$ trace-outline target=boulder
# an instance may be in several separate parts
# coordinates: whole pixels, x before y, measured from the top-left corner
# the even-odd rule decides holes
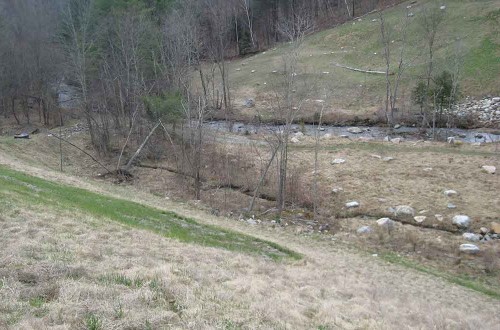
[[[455,195],[459,194],[454,190],[446,190],[445,189],[444,194],[449,197]]]
[[[425,216],[415,216],[414,219],[417,223],[421,223],[425,221],[427,217]]]
[[[377,224],[381,227],[391,228],[393,227],[395,222],[389,218],[381,218],[377,220]]]
[[[494,222],[492,222],[490,226],[491,232],[495,234],[500,234],[500,223]]]
[[[357,232],[359,234],[367,234],[372,232],[374,230],[369,226],[363,226],[359,228],[358,227]]]
[[[415,215],[415,211],[411,206],[405,205],[401,205],[396,207],[394,212],[396,216],[413,216]]]
[[[495,166],[491,166],[485,165],[486,166],[482,166],[482,170],[487,173],[490,174],[495,174],[496,170],[496,167]]]
[[[352,202],[349,202],[345,204],[346,208],[350,209],[351,208],[356,208],[360,206],[359,202],[355,201],[350,201]]]
[[[452,222],[455,225],[460,228],[464,229],[469,227],[471,223],[471,220],[469,216],[465,215],[457,215],[453,217]]]
[[[460,252],[472,254],[476,254],[476,253],[480,252],[480,250],[476,245],[472,244],[461,244],[459,248]]]
[[[354,134],[360,134],[364,132],[364,129],[362,129],[358,127],[351,127],[347,129],[348,132]]]
[[[480,240],[481,236],[473,233],[465,233],[461,236],[463,236],[463,238],[469,241],[476,242],[478,242]]]

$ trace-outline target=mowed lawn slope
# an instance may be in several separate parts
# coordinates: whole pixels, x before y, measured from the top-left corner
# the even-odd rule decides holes
[[[334,112],[338,115],[365,116],[370,117],[378,109],[383,107],[385,91],[385,75],[366,74],[336,67],[334,63],[366,70],[385,70],[384,52],[380,39],[379,13],[374,13],[364,18],[308,36],[302,47],[297,78],[297,94],[304,92],[310,100],[304,103],[303,118],[311,118],[319,109],[316,99],[325,99],[326,119],[337,119],[328,112]],[[436,74],[444,70],[455,72],[458,63],[462,96],[480,96],[500,93],[500,1],[474,1],[458,0],[442,2],[446,5],[444,20],[438,30],[434,50]],[[258,112],[265,119],[272,118],[271,110],[275,96],[273,86],[279,82],[279,74],[283,69],[283,56],[291,49],[287,43],[276,48],[242,60],[233,61],[230,65],[229,79],[236,96],[236,103],[242,117],[252,118]],[[425,71],[427,60],[426,42],[421,24],[422,8],[434,2],[422,0],[413,5],[409,10],[414,16],[410,18],[407,36],[406,59],[410,65],[403,79],[399,94],[400,99],[399,108],[407,112],[411,106],[411,90]],[[392,68],[396,68],[402,42],[401,31],[409,2],[405,2],[383,12],[391,37]],[[245,109],[242,105],[244,98],[256,98],[256,109]]]

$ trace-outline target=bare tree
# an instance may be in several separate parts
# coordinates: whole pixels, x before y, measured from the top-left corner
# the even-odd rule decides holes
[[[410,22],[408,10],[407,10],[403,19],[402,29],[400,38],[401,42],[399,54],[397,60],[397,66],[395,70],[395,74],[391,73],[392,62],[393,60],[391,54],[391,46],[393,38],[390,29],[387,24],[383,13],[381,11],[379,14],[381,37],[381,41],[384,48],[384,58],[386,67],[385,72],[386,87],[385,106],[385,114],[387,123],[391,126],[394,124],[394,113],[397,107],[396,106],[399,86],[407,66],[407,62],[405,57],[405,53],[407,45],[407,30]],[[393,74],[394,76],[394,80],[390,79]]]
[[[434,4],[423,8],[420,13],[420,25],[422,29],[427,46],[427,67],[425,75],[426,87],[426,92],[424,95],[422,127],[428,126],[428,121],[427,116],[430,112],[431,99],[429,100],[431,93],[431,85],[434,68],[434,49],[437,35],[440,26],[444,19],[445,13],[445,6],[440,6],[436,3]]]
[[[285,54],[282,59],[283,63],[283,73],[278,85],[278,89],[275,93],[275,101],[273,107],[274,114],[282,123],[282,125],[275,135],[277,152],[278,170],[278,178],[277,201],[278,215],[280,215],[285,206],[286,198],[286,190],[289,149],[289,142],[292,126],[295,119],[302,106],[303,100],[296,92],[297,81],[298,61],[304,39],[308,32],[312,30],[313,26],[311,18],[298,10],[292,14],[291,18],[280,22],[278,29],[283,36],[289,41],[290,49]]]

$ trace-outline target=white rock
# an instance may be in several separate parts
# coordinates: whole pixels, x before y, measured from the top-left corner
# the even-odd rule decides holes
[[[402,139],[400,138],[396,138],[389,140],[393,143],[398,144],[402,142]]]
[[[381,218],[377,220],[377,224],[382,227],[387,227],[389,228],[394,226],[394,221],[389,218]]]
[[[296,137],[292,137],[290,141],[295,144],[300,142],[298,138]]]
[[[457,215],[453,217],[452,222],[455,225],[460,228],[467,228],[470,226],[471,220],[469,216],[465,215]]]
[[[437,220],[441,222],[444,220],[444,216],[440,214],[435,214],[436,221]]]
[[[344,159],[338,158],[340,159],[335,159],[330,163],[333,164],[342,164],[346,162],[346,160]]]
[[[389,162],[395,159],[396,158],[390,157],[384,157],[382,160],[385,162]]]
[[[427,217],[425,216],[415,216],[414,219],[417,223],[421,223],[425,221]]]
[[[335,194],[339,193],[343,191],[343,188],[339,187],[336,187],[332,189],[332,193],[336,193]]]
[[[356,208],[360,206],[359,202],[355,201],[352,201],[347,203],[344,205],[348,208]]]
[[[401,126],[400,124],[396,124],[394,127],[394,129],[398,129],[402,127]]]
[[[484,165],[483,167],[482,165],[482,170],[487,173],[490,174],[495,174],[496,170],[496,167],[494,166]]]
[[[481,236],[473,233],[465,233],[461,236],[463,236],[463,238],[469,241],[475,242],[479,242]]]
[[[347,129],[348,132],[354,134],[360,134],[364,132],[364,129],[362,129],[358,127],[351,127]]]
[[[357,232],[359,234],[365,234],[370,233],[374,230],[369,226],[363,226],[359,228],[358,227]]]
[[[329,139],[333,136],[332,135],[328,133],[322,136],[324,137],[321,138],[325,139]]]
[[[253,219],[248,219],[246,222],[251,225],[256,225],[257,223],[258,222]]]
[[[255,70],[251,70],[251,73],[255,73],[257,71]]]
[[[444,193],[445,195],[449,197],[450,196],[459,194],[454,190],[445,190]]]
[[[440,8],[441,10],[445,10],[447,8],[445,7],[447,6],[444,5],[440,6]]]
[[[396,207],[394,212],[396,216],[406,215],[409,216],[413,216],[415,215],[415,211],[411,206],[405,205],[401,205]]]
[[[460,251],[466,253],[475,254],[479,252],[480,252],[480,250],[476,245],[472,244],[461,244],[459,248]]]

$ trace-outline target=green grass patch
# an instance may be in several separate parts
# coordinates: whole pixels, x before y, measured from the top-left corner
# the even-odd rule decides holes
[[[431,267],[422,265],[394,253],[379,254],[382,259],[391,263],[401,265],[431,275],[444,279],[449,282],[462,286],[481,293],[496,299],[500,300],[500,288],[489,285],[475,278],[471,278],[464,275],[457,275],[444,272]]]
[[[220,248],[243,253],[268,257],[274,260],[278,260],[286,258],[300,259],[301,255],[277,244],[215,226],[201,224],[192,219],[183,217],[171,212],[163,211],[137,203],[125,200],[102,195],[82,189],[56,183],[34,177],[0,166],[0,212],[5,207],[13,205],[24,207],[31,205],[86,213],[101,219],[109,219],[132,227],[149,230],[161,235],[187,243],[193,243],[205,246]]]

